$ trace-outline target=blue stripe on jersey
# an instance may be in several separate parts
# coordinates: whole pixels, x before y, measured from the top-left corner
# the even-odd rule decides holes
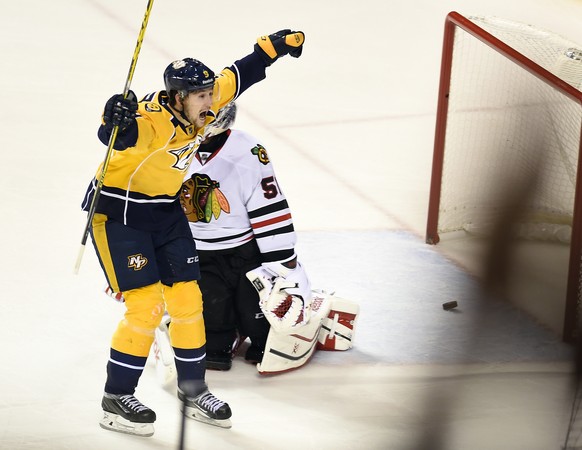
[[[95,213],[100,213],[126,225],[131,224],[134,228],[151,231],[159,230],[178,220],[184,214],[179,199],[179,194],[173,196],[163,195],[152,197],[136,192],[128,192],[121,189],[103,186]],[[83,210],[88,211],[96,188],[96,181],[94,178],[88,188],[82,206]]]

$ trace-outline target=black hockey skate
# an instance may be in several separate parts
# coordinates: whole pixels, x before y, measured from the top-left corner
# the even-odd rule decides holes
[[[227,371],[231,369],[232,365],[232,357],[233,357],[231,352],[225,352],[218,351],[214,352],[206,352],[206,370],[214,370]]]
[[[253,364],[257,364],[261,363],[263,358],[264,352],[264,346],[262,349],[259,347],[253,344],[251,344],[247,350],[245,356],[245,360]]]
[[[223,348],[215,349],[209,349],[208,345],[207,343],[206,364],[206,370],[214,370],[227,371],[231,369],[233,363],[233,359],[242,343],[246,340],[246,337],[241,335],[237,332],[233,342],[224,346]]]
[[[123,433],[147,437],[152,436],[154,432],[153,424],[156,419],[156,415],[154,411],[144,405],[136,398],[132,395],[117,395],[105,393],[102,400],[102,407],[104,411],[104,416],[100,422],[100,426],[105,429]]]
[[[185,416],[198,421],[224,428],[231,428],[232,425],[230,419],[232,414],[229,405],[225,402],[218,399],[205,388],[201,393],[192,397],[188,396],[179,388],[178,391],[178,397],[182,403],[181,408]]]

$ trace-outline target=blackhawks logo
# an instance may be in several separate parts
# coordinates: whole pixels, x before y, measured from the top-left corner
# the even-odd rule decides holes
[[[258,144],[256,146],[251,149],[251,153],[256,156],[258,156],[259,161],[263,164],[266,165],[270,162],[269,159],[268,155],[265,148],[262,145]]]
[[[183,183],[180,198],[181,205],[187,217],[190,222],[202,222],[209,223],[213,216],[217,220],[223,210],[226,214],[230,213],[230,206],[228,201],[221,191],[219,182],[213,180],[205,174],[194,173],[187,181]]]

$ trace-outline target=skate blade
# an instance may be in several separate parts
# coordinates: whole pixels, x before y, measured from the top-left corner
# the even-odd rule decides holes
[[[207,417],[199,411],[193,408],[186,407],[186,411],[184,412],[185,416],[191,419],[204,423],[222,428],[231,428],[232,426],[230,419],[223,419],[221,420],[209,418]]]
[[[112,431],[144,437],[151,437],[154,433],[153,423],[141,423],[131,422],[118,415],[104,411],[104,415],[99,424],[101,428]]]

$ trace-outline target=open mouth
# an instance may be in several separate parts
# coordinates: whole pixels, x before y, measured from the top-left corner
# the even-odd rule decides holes
[[[207,115],[207,111],[202,111],[199,115],[199,120],[204,121],[205,121],[205,119]]]

